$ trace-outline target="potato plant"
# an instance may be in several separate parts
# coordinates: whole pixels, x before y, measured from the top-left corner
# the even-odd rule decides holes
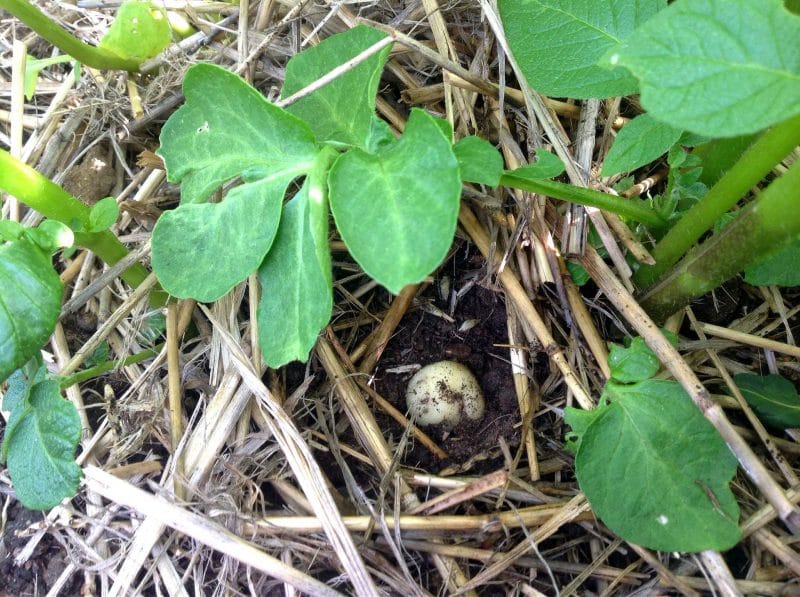
[[[262,355],[270,367],[307,359],[333,308],[331,258],[328,246],[331,220],[354,259],[367,274],[393,293],[428,276],[442,262],[453,241],[463,183],[513,187],[617,213],[639,232],[655,238],[655,265],[639,267],[635,277],[643,304],[659,320],[741,271],[763,284],[790,281],[800,236],[800,213],[796,208],[800,168],[798,161],[776,174],[778,164],[800,143],[800,19],[777,0],[641,0],[498,0],[511,50],[528,84],[540,93],[575,98],[599,98],[640,93],[644,112],[622,129],[604,165],[603,175],[629,172],[668,153],[672,171],[664,196],[631,200],[553,180],[564,171],[555,155],[539,151],[534,164],[508,172],[498,151],[485,140],[471,136],[454,142],[450,124],[414,108],[400,137],[375,115],[375,97],[392,38],[361,25],[303,51],[288,62],[281,101],[274,103],[234,74],[212,64],[193,65],[182,82],[186,101],[163,126],[160,150],[170,181],[181,184],[181,205],[161,215],[152,234],[152,265],[164,290],[173,296],[213,302],[255,273],[260,287],[258,318]],[[729,548],[738,541],[738,507],[728,486],[735,471],[735,458],[675,381],[653,379],[660,363],[639,338],[611,351],[611,377],[594,411],[567,410],[578,480],[598,515],[623,538],[667,552]],[[10,227],[2,238],[9,263],[37,262],[33,278],[47,297],[29,329],[2,347],[0,379],[13,374],[10,404],[23,417],[52,402],[53,390],[30,363],[56,323],[59,287],[45,248],[27,231]],[[111,262],[122,254],[113,236],[92,227],[88,209],[68,201],[56,209],[57,188],[0,151],[0,187],[69,227],[77,240]],[[17,421],[4,438],[3,455],[47,438],[23,433]],[[43,500],[32,487],[29,504],[41,507],[71,493],[75,469],[65,467],[65,483]],[[24,315],[4,289],[8,330]],[[25,19],[28,4],[19,0],[0,0],[0,6]],[[349,60],[352,66],[310,93],[307,88]],[[753,186],[770,177],[757,198],[732,211]],[[718,140],[728,139],[743,152],[731,155]],[[21,266],[8,274],[17,285],[24,283]],[[28,184],[14,173],[23,171],[42,186]],[[129,282],[141,280],[142,270],[128,270]],[[623,497],[614,491],[623,484],[633,488]],[[701,180],[698,163],[709,173]]]

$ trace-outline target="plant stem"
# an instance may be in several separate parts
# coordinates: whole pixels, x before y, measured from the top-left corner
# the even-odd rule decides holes
[[[138,71],[140,66],[137,61],[123,58],[105,49],[92,46],[83,42],[65,30],[35,6],[25,0],[0,0],[0,8],[15,16],[43,38],[51,43],[80,62],[90,67],[98,69],[117,69],[129,71]]]
[[[627,199],[600,192],[592,189],[579,187],[546,179],[534,179],[515,176],[512,171],[501,176],[500,185],[515,188],[544,195],[558,199],[615,213],[621,216],[627,217],[656,229],[662,228],[667,224],[655,211],[640,201]]]
[[[121,361],[112,360],[104,362],[92,367],[77,372],[61,379],[59,383],[62,390],[68,387],[97,377],[107,372],[122,366],[132,365],[157,356],[162,350],[164,343],[161,343],[154,347],[129,356]]]
[[[0,189],[12,195],[46,217],[59,221],[72,228],[88,226],[90,208],[29,166],[13,157],[7,152],[0,148]],[[108,230],[98,233],[75,233],[76,243],[92,251],[105,262],[112,265],[128,254],[127,248]],[[134,264],[120,275],[132,287],[136,287],[148,276],[148,271],[140,264]]]
[[[800,143],[800,115],[775,126],[766,132],[756,141],[749,148],[735,164],[712,188],[703,198],[685,213],[677,223],[654,248],[652,255],[656,261],[655,265],[641,267],[632,279],[640,287],[648,286],[657,280],[666,270],[677,262],[703,234],[713,226],[715,222],[733,206],[789,153]]]
[[[641,299],[641,304],[656,320],[662,320],[694,299],[715,288],[747,267],[762,260],[800,237],[800,212],[797,208],[800,197],[800,162],[795,162],[786,173],[771,183],[756,200],[743,209],[738,217],[720,232],[688,254],[676,267],[655,286],[647,291]]]

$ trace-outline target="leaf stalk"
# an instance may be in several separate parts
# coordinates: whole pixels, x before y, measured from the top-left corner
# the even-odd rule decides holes
[[[15,158],[0,148],[0,189],[8,193],[48,218],[59,221],[72,228],[79,227],[86,228],[89,222],[89,207],[28,165]],[[75,232],[75,243],[92,251],[106,263],[112,265],[128,255],[128,250],[109,230],[98,233]],[[137,287],[148,275],[147,269],[140,264],[134,264],[121,274],[122,279],[133,287]]]
[[[666,222],[656,211],[639,201],[631,200],[601,192],[592,189],[579,187],[546,179],[533,179],[516,176],[511,172],[507,172],[501,177],[500,184],[506,186],[544,195],[569,202],[612,212],[624,217],[632,219],[655,229],[661,229],[666,226]]]
[[[800,116],[796,116],[771,128],[750,146],[741,157],[698,203],[688,210],[655,247],[652,254],[656,262],[654,266],[642,266],[632,278],[638,287],[645,287],[653,283],[683,256],[700,237],[708,230],[753,187],[761,180],[790,152],[800,143]]]
[[[123,58],[105,49],[89,45],[70,34],[35,6],[25,0],[0,0],[0,8],[8,12],[23,22],[39,35],[80,62],[92,68],[107,70],[123,70],[133,72],[138,71],[140,64],[135,60]]]
[[[692,251],[666,276],[641,297],[641,305],[657,320],[662,320],[697,297],[709,292],[750,265],[757,263],[800,237],[800,212],[796,209],[800,198],[800,162],[795,162],[786,173],[771,183],[757,199],[744,208],[736,219],[720,232]]]

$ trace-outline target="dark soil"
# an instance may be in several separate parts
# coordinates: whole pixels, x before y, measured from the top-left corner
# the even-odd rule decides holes
[[[501,437],[510,447],[519,444],[520,411],[514,387],[509,358],[506,309],[503,295],[480,285],[481,272],[460,267],[443,267],[439,276],[419,297],[419,307],[408,313],[384,352],[376,372],[376,390],[402,412],[406,412],[405,395],[407,383],[420,367],[441,360],[460,361],[474,373],[483,391],[486,402],[486,415],[479,421],[466,420],[451,431],[436,425],[423,430],[450,455],[449,461],[439,461],[420,445],[414,445],[405,453],[405,464],[430,471],[437,471],[451,465],[460,465],[475,456],[497,447]],[[451,296],[473,280],[478,280],[457,302],[451,314]],[[395,427],[397,438],[403,431],[387,418],[385,424]],[[448,272],[467,272],[462,278],[454,278]],[[466,260],[474,265],[482,259],[473,257]],[[446,296],[441,291],[449,286],[451,290]]]
[[[31,533],[25,531],[42,522],[43,518],[42,513],[26,510],[16,501],[11,504],[7,512],[7,518],[0,540],[0,597],[21,597],[39,595],[44,595],[55,582],[67,564],[65,550],[48,534],[39,543],[30,559],[24,565],[15,566],[14,559],[29,541]],[[79,593],[80,575],[74,575],[61,594],[74,595]]]

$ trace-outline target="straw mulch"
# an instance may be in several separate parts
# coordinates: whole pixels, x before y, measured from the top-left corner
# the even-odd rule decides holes
[[[185,300],[153,313],[142,289],[135,293],[89,253],[80,252],[58,261],[70,302],[46,351],[54,373],[79,370],[98,348],[118,360],[153,349],[148,358],[71,387],[65,394],[81,410],[85,431],[79,458],[86,475],[79,495],[45,515],[27,513],[16,503],[8,476],[1,472],[0,593],[63,595],[401,594],[540,595],[724,594],[797,595],[800,563],[796,542],[743,472],[733,484],[743,510],[741,543],[728,553],[674,554],[653,552],[619,539],[595,518],[575,479],[571,454],[564,451],[562,410],[569,405],[592,406],[607,377],[607,341],[643,333],[644,316],[630,292],[625,253],[646,260],[647,252],[617,219],[524,193],[467,188],[451,257],[431,279],[392,297],[361,272],[333,236],[336,312],[307,363],[265,372],[252,343],[254,288],[244,285],[212,306]],[[457,137],[476,133],[498,144],[510,168],[526,163],[537,147],[560,143],[576,157],[572,183],[611,186],[596,174],[617,129],[637,111],[634,100],[526,103],[506,56],[490,2],[242,0],[239,6],[216,2],[167,0],[167,7],[182,8],[199,33],[148,64],[140,76],[82,68],[78,82],[68,66],[44,70],[32,100],[17,102],[19,69],[12,66],[12,45],[21,41],[33,57],[51,56],[53,49],[11,18],[0,20],[0,144],[11,147],[11,122],[22,120],[22,159],[88,202],[113,194],[123,213],[114,230],[143,264],[148,265],[150,232],[159,214],[177,204],[178,193],[154,157],[160,126],[181,102],[181,76],[192,63],[208,60],[245,73],[269,98],[277,96],[287,59],[302,48],[365,19],[379,24],[399,37],[379,90],[378,112],[399,131],[412,105],[453,121]],[[680,351],[685,374],[715,383],[727,373],[769,370],[798,375],[793,333],[798,294],[733,285],[730,315],[711,299],[681,327]],[[490,401],[489,418],[469,434],[423,433],[403,418],[402,385],[419,365],[444,356],[464,359],[477,370]],[[733,399],[719,397],[747,440],[793,503],[798,500],[798,435],[792,432],[771,439],[779,457],[771,457]],[[87,41],[101,38],[114,11],[88,2],[76,6],[47,2],[45,9]],[[582,230],[592,221],[611,255],[604,261],[588,248],[582,261],[595,280],[578,290],[564,270],[564,254],[581,250]],[[631,194],[646,194],[665,172],[639,171]]]

